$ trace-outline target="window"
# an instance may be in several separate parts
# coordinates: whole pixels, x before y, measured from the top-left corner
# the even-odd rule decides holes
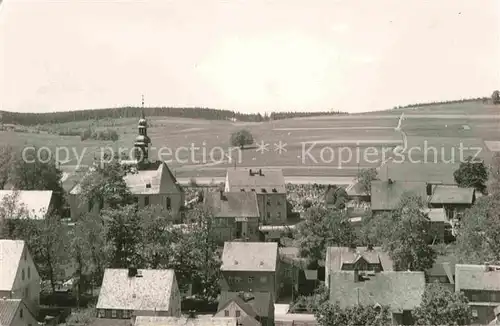
[[[267,206],[271,206],[271,203],[270,199],[267,199]]]
[[[242,279],[240,278],[242,277],[235,277],[235,283],[240,283]]]
[[[172,198],[168,197],[166,199],[166,207],[169,211],[171,208],[171,199]]]
[[[228,282],[229,284],[233,284],[234,282],[234,281],[233,277],[229,276],[228,278]]]
[[[280,206],[281,204],[279,200],[278,200],[276,204],[278,205],[276,206]]]
[[[479,317],[478,316],[478,311],[474,309],[472,311],[472,316],[475,318]]]
[[[29,289],[27,286],[24,291],[24,297],[27,298],[29,297]]]
[[[224,312],[225,317],[229,317],[229,312],[230,311],[226,310]]]
[[[146,196],[144,198],[144,206],[148,206],[149,204],[149,198],[150,197]]]
[[[23,316],[23,310],[21,307],[20,312],[20,317],[22,320]]]
[[[267,218],[270,218],[271,216],[270,212],[267,212]]]
[[[24,261],[28,260],[27,259],[27,250],[25,250],[24,253]]]
[[[30,271],[30,267],[28,266],[27,274],[28,278],[29,280],[30,278],[30,273],[31,275]]]
[[[254,277],[253,276],[249,276],[248,279],[248,283],[253,283]]]
[[[129,310],[123,310],[123,318],[127,319],[130,318],[131,318],[131,314]]]
[[[238,319],[240,316],[241,315],[239,310],[237,310],[235,311],[235,315]]]
[[[112,318],[116,318],[117,316],[117,312],[114,308],[111,312],[111,316]]]
[[[500,299],[498,295],[496,294],[498,293],[492,293],[491,296],[491,301],[495,302],[499,299]]]
[[[281,212],[277,212],[277,216],[280,220],[281,218]]]
[[[24,282],[25,278],[25,271],[26,270],[22,269],[22,279]]]
[[[101,318],[105,318],[105,311],[103,309],[99,309],[98,312],[98,317]]]
[[[267,281],[267,277],[263,276],[261,277],[260,278],[260,282],[262,283],[266,283]]]
[[[478,295],[476,294],[472,294],[471,299],[473,300],[471,301],[476,301],[477,303],[478,299]]]

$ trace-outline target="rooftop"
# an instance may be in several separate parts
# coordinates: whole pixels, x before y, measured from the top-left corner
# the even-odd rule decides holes
[[[96,308],[101,309],[117,309],[153,311],[167,311],[169,307],[170,296],[175,277],[174,270],[164,270],[142,269],[138,270],[138,276],[128,277],[128,269],[106,269],[105,272]]]
[[[461,188],[457,186],[453,185],[434,185],[432,195],[429,201],[432,204],[472,204],[474,199],[475,192],[475,188]]]
[[[0,204],[8,203],[17,216],[11,216],[14,218],[26,218],[39,220],[44,219],[49,210],[53,192],[48,190],[0,190]]]
[[[137,316],[135,322],[135,326],[237,326],[237,319],[233,317],[222,317],[200,316],[195,317],[197,318],[177,317],[170,317],[148,316]]]
[[[416,163],[408,162],[398,163],[391,161],[387,162],[378,169],[378,179],[385,181],[389,179],[400,181],[433,183],[452,184],[456,184],[453,174],[458,168],[460,164],[438,163],[431,162],[425,163]]]
[[[367,305],[376,305],[389,306],[392,312],[400,312],[404,310],[413,310],[420,305],[425,288],[425,276],[423,272],[380,272],[367,277],[365,280],[355,282],[354,271],[338,271],[330,274],[330,301],[336,302],[342,307],[350,307],[358,304]]]
[[[270,314],[270,307],[274,307],[274,304],[272,296],[270,292],[236,292],[222,291],[219,297],[219,303],[217,311],[220,311],[226,307],[230,302],[235,301],[238,305],[243,310],[250,316],[255,318],[256,316],[263,317],[268,317]]]
[[[371,182],[371,210],[394,210],[397,206],[401,198],[404,193],[412,193],[422,197],[425,201],[427,198],[427,190],[425,182],[395,181],[392,182],[376,180]]]
[[[0,239],[0,291],[11,291],[13,287],[15,278],[18,270],[19,265],[25,246],[25,242],[22,240],[12,240]]]
[[[328,247],[326,255],[328,262],[327,268],[333,272],[341,270],[344,263],[353,264],[359,257],[363,257],[369,264],[381,264],[384,271],[393,271],[393,261],[387,253],[383,251],[381,247],[373,247],[373,249],[369,249],[368,247],[358,247],[354,249],[347,247]]]
[[[500,266],[474,265],[457,264],[455,267],[455,286],[457,290],[481,290],[500,291]]]
[[[252,188],[255,192],[264,193],[286,193],[286,189],[285,180],[281,169],[258,169],[236,168],[227,168],[227,187],[229,187],[230,191],[237,192],[242,190],[247,191],[252,191]]]
[[[19,299],[1,299],[0,297],[0,325],[3,326],[8,326],[12,325],[15,315],[18,309],[21,304],[21,300]]]
[[[278,244],[274,242],[225,242],[222,257],[222,262],[221,271],[276,271],[277,266]]]
[[[428,269],[426,272],[427,275],[437,277],[447,277],[451,284],[454,284],[455,269],[456,263],[457,265],[458,260],[455,256],[449,255],[445,256],[437,256],[432,268]]]
[[[211,209],[215,217],[259,217],[259,212],[257,196],[254,192],[229,192],[225,193],[215,192],[206,192],[204,197],[206,206]]]

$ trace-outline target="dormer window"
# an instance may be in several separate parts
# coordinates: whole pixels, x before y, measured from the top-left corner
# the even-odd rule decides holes
[[[245,189],[243,188],[240,189],[241,192],[245,192]]]
[[[151,183],[147,183],[146,186],[147,189],[150,189],[151,187]]]

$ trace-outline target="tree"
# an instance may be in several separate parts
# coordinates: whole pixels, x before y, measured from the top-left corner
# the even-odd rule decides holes
[[[231,134],[230,142],[232,146],[235,146],[241,148],[239,149],[243,149],[245,145],[250,145],[254,143],[254,140],[252,135],[248,130],[244,129],[235,132]]]
[[[437,254],[431,246],[427,244],[429,224],[429,221],[423,212],[424,204],[421,197],[408,193],[404,193],[397,208],[393,213],[394,226],[390,229],[392,234],[385,241],[383,247],[389,254],[393,261],[395,270],[425,271],[433,266]]]
[[[459,167],[454,173],[454,178],[457,183],[459,187],[472,187],[481,193],[485,193],[486,187],[486,183],[488,179],[488,172],[484,162],[480,162],[474,161],[470,155],[465,162],[461,162]]]
[[[499,90],[495,90],[492,94],[492,96],[491,96],[493,104],[499,104],[500,102],[500,92]]]
[[[488,187],[489,193],[494,195],[499,194],[500,194],[500,153],[497,152],[493,155],[492,159],[492,163],[489,170],[489,176]]]
[[[473,319],[472,312],[467,299],[462,292],[453,292],[448,288],[439,283],[433,283],[427,284],[421,303],[413,312],[413,316],[416,321],[415,325],[433,325],[437,326],[442,325],[469,325]]]
[[[456,240],[457,252],[461,262],[472,264],[482,264],[489,262],[496,264],[500,264],[500,197],[497,193],[493,195],[482,197],[478,199],[472,208],[466,210],[460,221],[457,231]]]
[[[291,306],[289,312],[292,313],[316,313],[321,307],[324,304],[328,301],[329,297],[329,293],[328,289],[322,281],[320,286],[315,289],[312,295],[308,296],[302,296],[298,297],[296,301]]]
[[[367,306],[359,305],[342,309],[339,305],[328,302],[321,306],[319,310],[314,314],[320,326],[357,326],[361,325],[380,326],[384,326],[392,324],[392,316],[389,307],[385,306]]]
[[[124,179],[127,174],[136,172],[132,168],[125,165],[121,165],[117,156],[110,162],[104,161],[99,164],[95,164],[91,173],[84,178],[81,183],[81,203],[88,203],[92,205],[98,204],[102,208],[106,206],[114,209],[126,205],[130,205],[134,202],[133,197]]]
[[[345,189],[341,187],[338,187],[334,185],[329,185],[327,188],[325,195],[325,200],[327,204],[327,205],[331,205],[336,209],[344,209],[346,206],[347,201],[348,203],[348,195]]]
[[[360,170],[357,176],[357,178],[358,182],[356,186],[358,190],[362,193],[367,193],[365,194],[371,195],[371,182],[375,180],[377,180],[378,173],[376,169],[374,168],[370,168],[368,169],[364,169]]]
[[[14,189],[23,190],[50,190],[53,192],[52,197],[52,208],[57,216],[63,216],[64,210],[66,206],[63,187],[61,181],[62,175],[62,171],[57,167],[55,162],[48,152],[33,148],[33,151],[27,151],[24,153],[17,153],[13,159],[12,163],[12,172],[9,177],[9,182]]]
[[[70,316],[67,318],[66,322],[66,326],[86,326],[90,325],[94,322],[97,317],[96,316],[96,309],[92,307],[84,309],[82,309],[72,312]]]
[[[319,206],[320,207],[313,206],[306,211],[305,217],[305,221],[298,224],[295,236],[299,246],[301,257],[307,257],[312,262],[324,260],[325,256],[326,248],[330,246],[348,246],[353,245],[356,241],[355,233],[348,218],[337,210],[329,209]]]

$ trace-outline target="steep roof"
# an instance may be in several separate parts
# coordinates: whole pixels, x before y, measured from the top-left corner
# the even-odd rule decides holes
[[[175,275],[173,270],[154,270],[150,269],[138,270],[142,277],[128,277],[128,269],[106,269],[105,272],[96,308],[101,309],[121,309],[157,311],[168,311],[172,288],[174,284]]]
[[[257,196],[254,192],[228,192],[224,193],[216,192],[206,192],[204,197],[205,199],[205,204],[213,213],[215,217],[259,217],[259,212]]]
[[[427,215],[427,216],[431,222],[445,222],[447,221],[446,212],[444,208],[428,208],[430,209],[425,209],[424,208],[423,213]]]
[[[472,204],[474,198],[475,192],[475,188],[462,188],[457,186],[451,185],[435,185],[433,189],[432,195],[429,201],[432,204]]]
[[[27,217],[30,219],[34,219],[39,220],[44,219],[49,210],[53,192],[49,190],[0,190],[0,204],[6,201],[13,204],[16,212],[19,212],[19,216],[15,216],[15,218],[23,218]]]
[[[14,284],[15,279],[19,266],[20,261],[25,247],[25,242],[22,240],[12,240],[0,239],[0,291],[11,291]]]
[[[255,318],[256,316],[263,317],[269,317],[270,313],[270,307],[274,307],[273,303],[273,298],[270,292],[253,292],[249,293],[237,292],[222,291],[219,297],[218,311],[222,310],[230,303],[234,301],[240,307],[250,316]]]
[[[344,263],[352,264],[360,257],[362,257],[369,263],[373,264],[380,263],[384,271],[393,271],[393,261],[387,253],[383,251],[381,247],[374,247],[371,250],[366,247],[358,247],[355,249],[347,247],[327,247],[327,254],[328,264],[327,268],[332,271],[340,271]]]
[[[0,326],[10,326],[12,323],[20,305],[21,305],[21,300],[19,299],[4,299],[0,298]]]
[[[286,193],[286,186],[284,177],[281,169],[262,169],[232,168],[227,168],[227,181],[230,191],[238,192],[242,189],[249,191],[255,190],[255,192],[264,193]]]
[[[436,183],[449,184],[456,184],[453,174],[458,168],[460,164],[442,163],[436,163],[432,162],[424,163],[419,163],[405,162],[399,163],[391,161],[387,162],[378,169],[378,178],[386,182],[389,178],[393,180],[402,181]]]
[[[401,198],[404,193],[411,192],[422,197],[425,201],[427,198],[427,190],[425,182],[392,181],[392,182],[376,180],[371,182],[371,210],[392,210],[396,208]]]
[[[450,283],[453,284],[455,283],[454,279],[455,273],[455,267],[458,261],[456,257],[450,255],[444,256],[441,255],[436,257],[435,261],[432,268],[426,270],[426,274],[430,276],[437,277],[447,277]]]
[[[500,291],[500,266],[492,266],[480,265],[473,265],[457,264],[455,267],[455,286],[456,290],[481,290]]]
[[[377,304],[390,307],[391,311],[396,312],[400,312],[403,310],[414,310],[421,302],[425,287],[425,276],[423,272],[383,272],[377,273],[373,276],[368,276],[367,280],[354,282],[354,271],[338,271],[330,274],[330,302],[336,302],[342,307],[350,307],[358,304],[367,305],[373,305]]]
[[[178,317],[149,316],[148,316],[137,316],[135,322],[135,326],[237,326],[237,318],[231,317],[223,317],[201,316],[197,316],[196,318]]]
[[[278,244],[274,242],[225,242],[222,257],[222,262],[221,271],[276,271],[277,266]]]

